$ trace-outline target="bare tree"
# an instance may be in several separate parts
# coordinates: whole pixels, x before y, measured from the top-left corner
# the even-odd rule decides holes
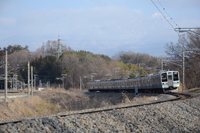
[[[30,54],[29,50],[21,50],[16,52],[15,52],[9,55],[8,56],[9,65],[13,68],[15,68],[20,65],[23,65],[29,61],[31,57]]]
[[[43,42],[42,46],[37,49],[36,51],[37,55],[44,57],[50,55],[56,55],[56,54],[58,47],[58,42],[54,40],[55,41],[49,40],[47,42]],[[71,51],[73,51],[73,49],[71,49],[71,48],[64,45],[61,45],[62,49],[62,52]]]
[[[180,36],[177,44],[175,44],[171,43],[166,45],[166,52],[168,56],[172,60],[173,64],[169,65],[168,67],[175,70],[179,70],[182,79],[183,77],[182,69],[183,60],[184,58],[185,68],[185,83],[187,88],[199,87],[200,85],[199,81],[200,79],[199,75],[200,73],[200,37],[195,34],[187,33],[189,34],[184,34]],[[198,34],[200,31],[200,30],[197,30]]]
[[[75,88],[77,83],[79,79],[80,71],[80,67],[79,58],[74,54],[68,54],[67,56],[67,54],[63,56],[62,59],[62,63],[63,71],[65,74],[66,72],[67,71],[64,72],[64,69],[68,68],[70,70],[67,73],[66,81],[64,82],[67,82],[69,86],[73,87],[74,88]]]
[[[93,80],[103,80],[111,78],[112,74],[113,66],[114,66],[112,61],[107,61],[100,56],[101,55],[88,54],[82,55],[78,55],[78,52],[74,52],[72,53],[63,55],[62,58],[62,64],[63,70],[67,68],[69,71],[68,70],[68,75],[66,79],[66,82],[72,87],[78,87],[80,83],[80,77],[85,78],[83,77],[87,77],[87,79],[82,79],[85,81],[90,81],[92,75],[90,74],[95,74],[93,78]]]
[[[130,51],[124,52],[126,51],[121,51],[118,53],[114,56],[113,55],[113,59],[117,61],[121,61],[126,64],[126,63],[130,63],[138,65],[139,67],[143,67],[144,69],[145,70],[149,72],[149,73],[153,73],[156,72],[158,67],[160,67],[160,60],[161,58],[156,57],[148,55],[149,54],[135,53]]]

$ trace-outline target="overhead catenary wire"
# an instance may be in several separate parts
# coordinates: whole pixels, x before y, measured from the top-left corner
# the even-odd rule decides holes
[[[159,0],[157,0],[157,1],[162,8],[170,19],[174,24],[176,28],[174,28],[174,27],[167,18],[164,14],[159,8],[153,0],[151,0],[151,1],[158,10],[170,25],[174,30],[176,33],[177,31],[177,33],[180,38],[180,32],[186,32],[190,34],[193,33],[197,35],[198,37],[200,34],[200,33],[199,33],[195,31],[190,30],[193,29],[199,29],[199,27],[195,28],[180,28],[176,22],[172,18],[167,11],[165,7],[164,9],[164,7]],[[185,30],[182,29],[187,29]]]
[[[176,31],[174,27],[167,18],[164,14],[159,8],[153,0],[151,0],[151,1],[158,10],[162,15],[168,23],[178,35],[179,36],[180,36],[179,32]],[[174,22],[176,26],[178,25]],[[160,5],[162,5],[161,3],[160,3],[159,1]],[[163,5],[162,8],[164,9],[166,8],[163,8]],[[169,15],[168,14],[168,16],[169,16]],[[170,18],[171,20],[171,17]]]
[[[166,20],[170,25],[174,30],[174,27],[169,21],[166,17],[158,7],[153,0],[151,0],[151,1],[158,10]]]
[[[165,7],[164,9],[164,7],[159,0],[157,0],[160,5],[162,8],[170,18],[174,24],[178,27],[178,25],[172,18],[167,11]]]

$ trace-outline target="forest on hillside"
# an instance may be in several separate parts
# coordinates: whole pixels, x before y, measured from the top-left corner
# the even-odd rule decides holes
[[[28,45],[24,47],[20,45],[10,45],[0,50],[0,70],[1,77],[4,73],[3,69],[4,55],[5,48],[8,52],[8,60],[9,64],[8,68],[9,74],[9,79],[12,80],[13,75],[17,75],[17,79],[22,83],[27,83],[27,76],[28,71],[27,64],[29,60],[31,66],[33,66],[33,72],[35,76],[37,86],[41,85],[40,83],[44,84],[49,83],[53,86],[57,87],[63,85],[65,89],[72,88],[80,88],[80,82],[82,83],[82,87],[85,88],[86,82],[93,80],[105,80],[109,79],[132,78],[142,76],[144,76],[151,73],[155,73],[161,70],[178,70],[183,79],[183,60],[184,62],[185,84],[187,88],[199,87],[200,85],[199,81],[200,79],[199,75],[200,71],[200,56],[199,52],[200,46],[200,37],[193,34],[185,34],[180,36],[179,40],[177,44],[170,43],[166,45],[166,49],[167,57],[156,57],[146,54],[141,53],[137,53],[130,51],[121,51],[117,53],[111,58],[105,55],[98,54],[94,54],[90,52],[86,51],[76,51],[71,48],[61,44],[62,50],[62,54],[58,57],[56,56],[58,51],[57,46],[58,42],[55,40],[50,40],[46,42],[40,47],[36,51],[32,52],[28,49]]]
[[[44,84],[48,82],[53,86],[63,85],[62,83],[64,82],[64,88],[77,88],[80,86],[80,82],[82,82],[82,87],[85,88],[86,82],[93,80],[105,80],[112,79],[129,78],[133,78],[139,76],[144,76],[151,72],[155,72],[157,67],[159,67],[159,59],[146,54],[142,54],[131,52],[128,53],[124,52],[120,52],[113,57],[113,59],[105,55],[96,54],[86,51],[76,51],[67,46],[62,45],[62,54],[58,59],[56,56],[57,48],[56,50],[57,41],[48,41],[39,48],[34,52],[29,51],[28,46],[23,47],[19,45],[10,45],[6,48],[8,52],[8,57],[10,77],[17,73],[18,79],[22,82],[27,83],[28,74],[28,69],[27,64],[29,60],[31,66],[33,66],[33,71],[36,76],[37,85],[41,82]],[[3,62],[4,53],[1,49],[1,59]],[[125,60],[125,56],[130,56],[130,61]],[[134,59],[131,57],[137,57]]]

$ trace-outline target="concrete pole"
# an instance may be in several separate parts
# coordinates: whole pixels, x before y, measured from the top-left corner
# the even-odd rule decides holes
[[[62,84],[64,90],[64,77],[63,75],[62,80],[63,86]]]
[[[13,78],[11,76],[11,89],[13,89]]]
[[[36,91],[36,74],[34,74],[34,88]]]
[[[7,76],[8,78],[7,73],[7,50],[5,50],[5,81],[4,85],[5,83],[4,89],[5,87],[5,100],[7,103],[7,84],[8,86],[7,81]]]
[[[25,82],[23,82],[24,88],[25,90]]]
[[[39,87],[42,87],[42,82],[43,81],[39,80]]]
[[[33,96],[33,66],[31,66],[31,96]]]
[[[23,87],[22,86],[23,83],[21,81],[21,91]]]
[[[48,89],[49,87],[49,81],[47,81],[46,86]]]
[[[161,59],[161,71],[163,71],[163,59]]]
[[[82,79],[80,75],[80,90],[82,90]]]
[[[30,99],[30,63],[28,61],[28,96]]]
[[[182,55],[183,53],[182,57],[183,55],[182,60],[182,68],[183,78],[182,81],[183,79],[182,84],[182,91],[183,93],[185,88],[183,87],[185,87],[184,83],[185,85],[185,51],[183,49],[182,53],[183,51]]]
[[[16,86],[15,90],[19,89],[18,88],[18,75],[16,75],[15,82],[15,86]]]

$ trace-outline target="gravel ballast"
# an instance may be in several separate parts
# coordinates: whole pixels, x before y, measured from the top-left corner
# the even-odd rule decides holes
[[[91,133],[100,132],[163,132],[169,132],[167,133],[176,132],[174,133],[181,132],[200,132],[200,96],[190,99],[162,103],[151,105],[146,105],[144,106],[113,110],[109,111],[100,112],[85,114],[78,114],[66,116],[58,116],[46,117],[31,119],[23,120],[19,122],[11,123],[0,125],[0,133],[12,132],[18,133],[29,132],[27,133],[40,132],[44,133],[49,132],[80,132],[78,133],[87,132]]]

